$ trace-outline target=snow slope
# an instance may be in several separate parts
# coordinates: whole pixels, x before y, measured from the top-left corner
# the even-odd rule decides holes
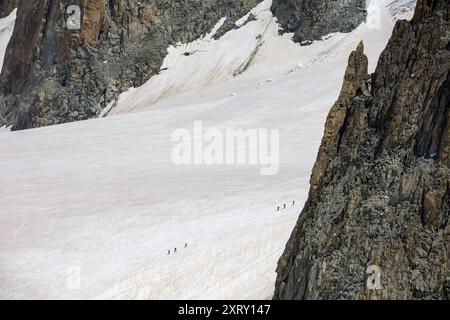
[[[11,37],[14,29],[14,27],[16,16],[17,9],[15,9],[8,17],[1,19],[0,20],[0,69],[3,65],[3,62],[5,54],[6,48]]]
[[[372,70],[389,37],[395,20],[385,5],[387,0],[375,0],[370,4],[377,7],[381,18],[379,28],[364,24],[350,34],[335,34],[308,47],[300,47],[277,33],[277,26],[268,9],[272,1],[265,1],[253,10],[259,19],[230,32],[216,42],[209,36],[192,43],[170,48],[164,67],[169,68],[142,86],[123,94],[105,118],[19,132],[0,133],[0,213],[0,298],[29,298],[146,299],[151,298],[266,299],[271,297],[275,279],[275,268],[307,195],[310,172],[318,150],[326,116],[339,93],[348,56],[360,40],[364,38]],[[202,121],[207,128],[271,128],[280,130],[280,173],[274,176],[261,176],[258,167],[246,165],[222,166],[175,166],[171,161],[171,133],[178,128],[192,129],[195,121]],[[278,214],[275,207],[295,200],[296,204]],[[179,252],[168,256],[167,251],[176,247]],[[187,57],[184,52],[195,52]]]
[[[2,19],[0,19],[0,70],[2,68],[6,50],[8,44],[13,32],[16,16],[17,9],[14,9],[9,16]],[[0,127],[0,134],[4,132],[8,132],[9,130],[3,127]]]

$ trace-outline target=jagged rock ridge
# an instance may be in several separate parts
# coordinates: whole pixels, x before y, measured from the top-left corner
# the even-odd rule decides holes
[[[234,27],[234,22],[258,4],[260,0],[221,1],[217,0],[176,0],[172,1],[158,0],[131,1],[115,0],[68,0],[54,1],[35,0],[31,1],[19,1],[17,23],[7,51],[0,81],[2,96],[0,100],[0,126],[5,124],[16,130],[86,119],[94,117],[121,93],[132,86],[138,87],[158,72],[169,46],[181,42],[189,42],[210,31],[222,17],[227,17],[227,21],[218,32],[218,36]],[[65,20],[70,15],[66,11],[70,5],[78,5],[81,9],[81,30],[71,30],[65,27]]]
[[[312,176],[309,198],[278,265],[275,299],[448,299],[450,287],[449,261],[450,253],[450,121],[450,49],[449,24],[450,9],[449,0],[420,0],[412,21],[399,21],[394,29],[392,37],[381,57],[374,75],[367,75],[367,61],[362,43],[350,57],[341,95],[329,114],[322,143]],[[373,278],[366,274],[378,268],[379,286],[371,286]]]
[[[272,10],[285,32],[290,32],[294,33],[294,41],[307,44],[314,40],[319,40],[325,35],[335,32],[350,32],[363,22],[366,16],[366,0],[324,0],[320,1],[312,0],[273,0]]]

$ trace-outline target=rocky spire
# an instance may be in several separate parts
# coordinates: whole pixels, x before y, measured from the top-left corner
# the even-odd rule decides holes
[[[347,117],[348,109],[351,101],[359,95],[365,94],[369,94],[370,77],[368,77],[368,59],[364,52],[364,45],[361,41],[356,50],[350,54],[347,68],[344,76],[344,80],[341,92],[339,98],[332,108],[329,114],[326,122],[324,135],[317,160],[313,169],[311,180],[311,192],[314,192],[317,187],[323,172],[325,172],[328,165],[328,159],[332,158],[337,153],[341,136],[343,126]]]

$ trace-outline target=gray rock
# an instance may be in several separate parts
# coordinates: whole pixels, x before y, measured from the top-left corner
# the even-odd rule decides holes
[[[3,18],[9,15],[17,5],[17,0],[1,0],[0,3],[0,18]]]
[[[285,32],[294,33],[294,41],[298,42],[304,45],[308,45],[314,40],[318,40],[329,33],[338,32],[350,32],[363,22],[366,16],[366,0],[323,0],[319,1],[315,0],[274,0],[272,6],[272,11]]]

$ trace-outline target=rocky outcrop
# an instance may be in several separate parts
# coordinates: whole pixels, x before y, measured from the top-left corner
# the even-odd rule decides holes
[[[59,1],[31,0],[19,1],[17,23],[7,50],[0,82],[2,96],[0,100],[0,126],[7,125],[16,130],[86,119],[94,117],[121,93],[130,87],[140,86],[152,76],[158,73],[169,46],[181,42],[189,42],[210,31],[221,18],[226,16],[227,20],[219,31],[219,35],[234,27],[234,22],[256,6],[261,0],[238,0],[234,1],[204,0],[127,0],[63,0]],[[81,8],[79,16],[76,10],[69,10],[69,5],[77,5]],[[76,28],[78,19],[80,28]]]
[[[312,176],[309,198],[278,265],[275,299],[448,299],[450,284],[449,264],[450,250],[450,46],[450,5],[448,0],[419,0],[413,21],[399,21],[395,26],[392,37],[381,56],[375,73],[367,76],[367,61],[362,43],[350,57],[341,95],[329,114],[322,143]]]
[[[327,34],[335,32],[350,32],[363,22],[366,16],[366,0],[323,0],[319,1],[315,0],[274,0],[272,6],[272,11],[285,32],[294,33],[294,41],[304,44],[309,44],[311,41],[320,39]]]
[[[17,4],[17,0],[1,0],[0,3],[0,18],[3,18],[7,16],[15,9]]]

